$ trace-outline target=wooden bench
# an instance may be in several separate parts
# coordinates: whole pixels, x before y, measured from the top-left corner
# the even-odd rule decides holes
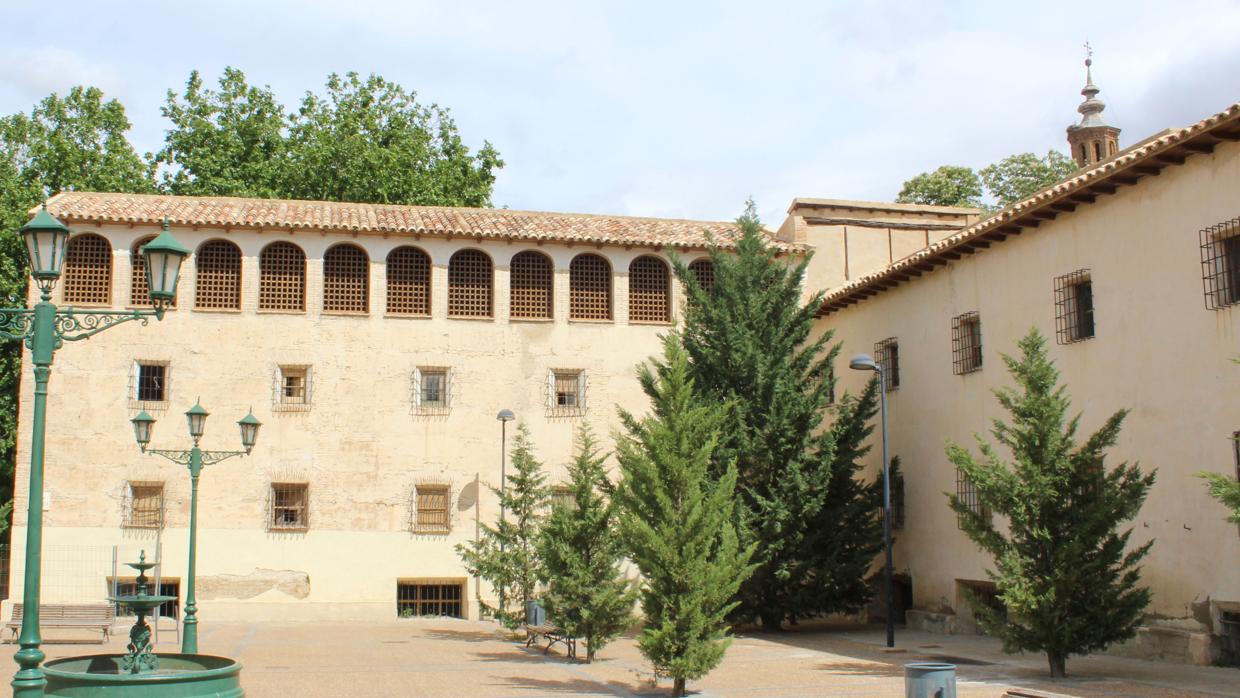
[[[106,642],[110,637],[110,632],[115,620],[115,606],[108,604],[40,604],[40,628],[82,628],[99,630],[102,634],[101,642]],[[14,603],[12,617],[6,624],[16,640],[23,618],[23,603]]]
[[[539,638],[547,639],[548,643],[544,650],[544,654],[548,654],[552,646],[557,643],[562,643],[566,646],[567,659],[576,659],[576,638],[567,634],[561,629],[546,623],[537,625],[524,625],[527,632],[526,648],[532,646],[537,647]]]

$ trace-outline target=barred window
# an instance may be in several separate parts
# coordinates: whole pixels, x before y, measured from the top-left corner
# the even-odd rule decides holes
[[[272,243],[263,249],[259,257],[260,279],[259,310],[305,311],[306,259],[304,252],[297,246],[291,243],[281,241]]]
[[[415,487],[414,495],[415,499],[414,523],[413,530],[418,533],[447,533],[451,530],[449,513],[450,495],[450,488],[446,485],[420,484]]]
[[[612,320],[611,296],[612,292],[611,267],[607,260],[598,255],[586,253],[576,256],[570,264],[570,301],[569,318],[579,320]]]
[[[527,250],[516,254],[512,259],[510,265],[510,315],[515,318],[551,318],[553,314],[553,268],[551,260],[541,253]]]
[[[670,321],[671,313],[671,299],[668,267],[661,259],[646,254],[632,261],[629,268],[629,318],[631,322],[646,322],[665,323]]]
[[[367,313],[369,308],[369,259],[364,251],[352,244],[338,244],[328,249],[324,256],[323,310],[329,312]]]
[[[566,416],[583,414],[587,408],[586,397],[587,376],[584,371],[572,369],[556,369],[549,371],[547,379],[547,407],[552,415]]]
[[[155,482],[132,481],[127,483],[127,504],[125,514],[124,526],[134,528],[159,528],[163,526],[164,520],[164,482]]]
[[[1055,278],[1056,332],[1056,336],[1058,344],[1067,344],[1092,338],[1095,334],[1095,315],[1091,275],[1089,269],[1082,269]]]
[[[196,253],[195,266],[196,279],[194,307],[200,309],[240,309],[241,301],[241,251],[234,243],[224,240],[214,240],[203,244]]]
[[[418,414],[447,414],[451,404],[451,371],[445,367],[416,367],[414,373],[413,400],[415,409]]]
[[[429,256],[421,250],[410,246],[401,246],[391,251],[386,260],[387,284],[387,313],[397,315],[429,316],[431,312],[431,264]]]
[[[989,518],[991,514],[990,510],[981,501],[975,485],[964,471],[957,467],[956,474],[956,494],[961,503],[970,511],[975,513],[984,518]],[[963,530],[964,516],[957,514],[958,526]]]
[[[448,315],[452,317],[491,317],[493,313],[493,277],[491,260],[485,253],[474,249],[464,249],[453,254],[449,262],[449,280]]]
[[[397,616],[402,617],[437,616],[463,618],[463,598],[464,582],[441,583],[434,580],[397,581]]]
[[[306,365],[280,365],[276,372],[276,397],[275,404],[278,409],[286,411],[303,411],[308,410],[311,403],[312,387],[312,376],[311,367]]]
[[[112,259],[111,244],[103,236],[87,233],[74,236],[68,240],[63,270],[63,297],[65,304],[74,303],[104,305],[111,303]]]
[[[1216,310],[1234,304],[1240,303],[1240,217],[1220,223],[1200,231],[1201,253],[1206,308]]]
[[[134,364],[133,399],[139,403],[160,402],[167,402],[168,396],[169,364],[161,362],[147,362],[139,361]]]
[[[974,311],[955,316],[952,321],[953,347],[953,371],[957,376],[981,370],[983,362],[980,315]]]
[[[142,247],[153,240],[155,236],[148,236],[135,242],[131,249],[130,259],[131,265],[131,282],[130,305],[135,306],[148,306],[152,305],[149,293],[149,286],[148,271],[146,265],[145,256],[142,252]],[[169,307],[176,307],[177,299],[175,294]]]
[[[713,290],[714,282],[714,272],[713,261],[708,258],[700,258],[690,263],[688,268],[695,278],[698,284],[705,292],[709,293]]]
[[[899,346],[896,337],[891,337],[875,343],[874,352],[875,359],[883,370],[887,393],[896,390],[900,387],[899,353]]]
[[[271,483],[269,496],[270,506],[268,521],[269,528],[273,530],[305,530],[309,528],[308,489],[308,483]]]
[[[576,508],[576,501],[574,492],[571,486],[566,484],[552,486],[550,500],[553,509],[559,507]]]

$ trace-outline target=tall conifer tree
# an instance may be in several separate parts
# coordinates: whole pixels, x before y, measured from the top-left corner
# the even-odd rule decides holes
[[[755,548],[743,546],[734,527],[736,470],[730,463],[716,476],[710,466],[725,423],[726,405],[696,395],[688,371],[687,357],[674,335],[664,339],[664,359],[639,368],[639,381],[652,403],[652,415],[642,419],[620,410],[627,434],[616,441],[623,480],[618,494],[622,502],[622,529],[633,559],[642,573],[641,599],[646,622],[638,646],[660,675],[674,678],[673,696],[684,696],[686,682],[703,676],[720,663],[729,643],[727,614],[737,605],[733,599],[741,583],[754,570],[749,561]]]
[[[881,523],[873,508],[876,484],[857,480],[878,397],[873,383],[858,397],[847,397],[832,409],[838,347],[829,331],[814,337],[815,318],[823,296],[817,292],[802,302],[802,285],[808,260],[790,261],[778,258],[768,242],[751,202],[738,222],[742,230],[733,252],[710,248],[715,277],[711,288],[702,288],[693,272],[679,259],[674,264],[689,298],[682,341],[690,359],[690,373],[700,393],[733,404],[713,466],[717,476],[734,461],[747,538],[757,543],[760,567],[740,590],[736,621],[760,621],[766,629],[776,630],[786,621],[860,609],[872,595],[864,579],[882,544]],[[825,427],[824,420],[834,408],[834,421]]]
[[[1004,614],[970,596],[970,601],[983,627],[1003,640],[1005,651],[1045,651],[1052,677],[1066,676],[1066,658],[1096,651],[1134,636],[1150,597],[1149,589],[1139,586],[1139,561],[1148,553],[1153,541],[1129,550],[1130,529],[1118,533],[1117,529],[1136,516],[1156,476],[1126,462],[1109,469],[1104,465],[1105,451],[1116,444],[1127,409],[1113,414],[1100,429],[1078,445],[1076,435],[1081,415],[1068,418],[1069,400],[1040,333],[1035,329],[1019,342],[1020,358],[1002,357],[1018,386],[994,391],[999,403],[1011,416],[1010,424],[994,419],[991,435],[1014,459],[1006,463],[996,448],[977,435],[980,461],[959,445],[949,443],[947,457],[971,482],[981,506],[970,507],[956,494],[948,497],[967,535],[994,559],[995,569],[989,573],[1007,610]],[[995,525],[991,513],[1006,518],[1004,530]]]
[[[593,662],[597,652],[631,625],[636,593],[635,585],[620,568],[626,549],[619,531],[613,488],[604,470],[604,460],[588,427],[583,424],[579,430],[577,455],[569,467],[571,502],[555,504],[539,535],[537,550],[544,566],[548,585],[542,600],[552,623],[574,637],[585,638],[587,645],[586,662]]]

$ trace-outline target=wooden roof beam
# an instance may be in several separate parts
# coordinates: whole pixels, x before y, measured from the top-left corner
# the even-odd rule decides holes
[[[1184,155],[1170,151],[1155,156],[1155,160],[1162,163],[1180,165],[1185,164],[1186,158]]]
[[[1109,178],[1109,181],[1118,184],[1128,186],[1135,185],[1139,179],[1139,176],[1123,175],[1114,175]]]
[[[1053,211],[1041,210],[1035,210],[1030,212],[1030,215],[1041,220],[1053,220],[1057,217],[1058,213]]]
[[[1117,187],[1115,185],[1103,182],[1099,182],[1094,184],[1088,189],[1092,192],[1107,194],[1113,194],[1117,191]]]
[[[1083,191],[1072,194],[1069,198],[1071,201],[1079,203],[1094,203],[1096,200],[1096,196],[1088,192]]]
[[[1062,201],[1058,201],[1050,204],[1050,207],[1055,210],[1061,212],[1071,212],[1078,208],[1076,204],[1069,201],[1066,200]]]
[[[1219,141],[1216,139],[1207,139],[1203,137],[1202,139],[1182,143],[1181,147],[1191,152],[1198,153],[1208,153],[1212,152]]]
[[[1131,168],[1133,171],[1146,176],[1156,176],[1160,174],[1163,166],[1153,165],[1139,165]]]
[[[1235,130],[1215,130],[1210,134],[1221,139],[1233,141],[1240,140],[1240,129]]]

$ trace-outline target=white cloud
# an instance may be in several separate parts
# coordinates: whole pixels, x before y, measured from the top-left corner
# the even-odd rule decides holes
[[[122,98],[128,96],[128,82],[105,61],[90,60],[73,50],[65,47],[44,45],[28,47],[13,47],[0,49],[0,87],[6,87],[32,103],[53,92],[63,93],[72,87],[80,85],[97,86],[110,96]]]

